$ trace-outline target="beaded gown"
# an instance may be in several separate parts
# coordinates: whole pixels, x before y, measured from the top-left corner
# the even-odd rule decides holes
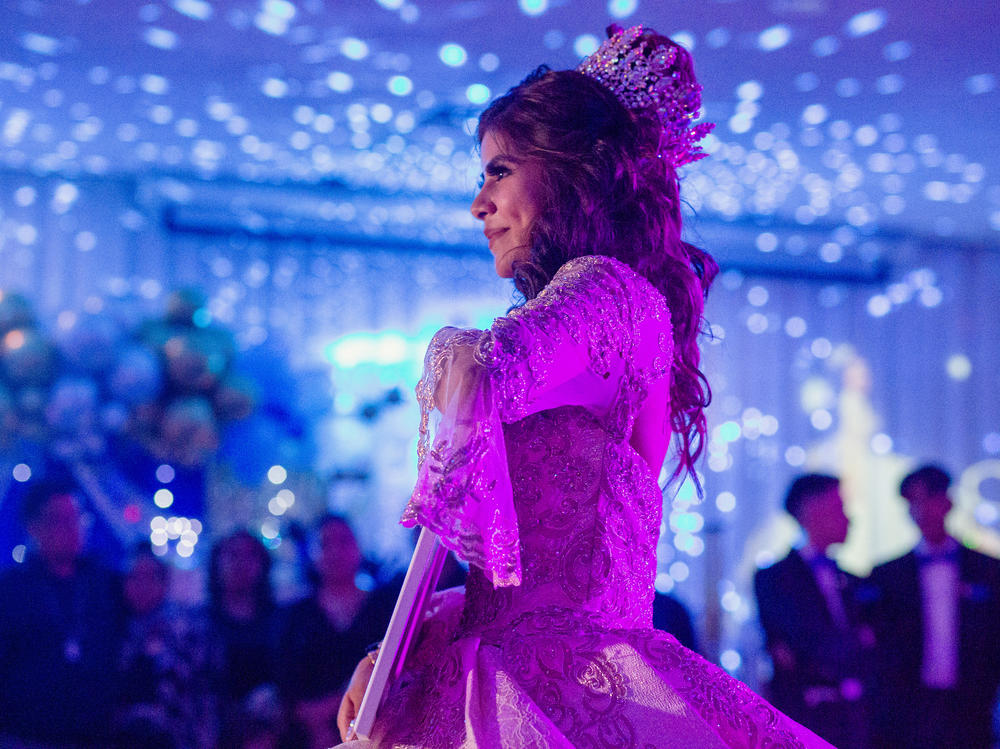
[[[418,393],[423,412],[418,481],[402,523],[427,526],[471,565],[466,588],[437,595],[403,676],[393,685],[377,718],[370,745],[381,747],[590,748],[829,747],[827,743],[784,716],[741,683],[650,625],[662,500],[655,475],[629,443],[634,420],[652,381],[669,376],[673,352],[670,316],[664,297],[643,277],[618,260],[599,255],[575,258],[564,265],[538,297],[498,319],[488,331],[442,329],[430,344]],[[429,419],[439,417],[431,442]]]

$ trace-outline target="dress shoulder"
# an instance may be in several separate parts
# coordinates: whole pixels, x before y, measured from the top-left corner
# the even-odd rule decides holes
[[[621,380],[627,388],[643,392],[647,383],[667,374],[672,363],[673,341],[670,314],[665,298],[649,281],[621,261],[604,255],[587,255],[571,259],[560,268],[539,295],[496,321],[487,335],[480,340],[475,357],[496,377],[497,372],[504,373],[499,389],[503,412],[517,411],[508,407],[524,402],[529,391],[550,387],[554,378],[566,377],[568,360],[578,357],[598,380]],[[624,361],[627,371],[621,372]]]
[[[669,320],[669,312],[665,297],[649,280],[622,261],[607,255],[596,254],[574,257],[562,265],[538,298],[547,298],[569,294],[574,296],[590,292],[600,296],[608,295],[618,302],[619,307],[637,305],[651,317]]]

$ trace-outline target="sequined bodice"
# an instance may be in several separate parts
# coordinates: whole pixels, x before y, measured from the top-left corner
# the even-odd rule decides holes
[[[531,415],[504,428],[518,521],[523,578],[520,586],[494,588],[477,568],[472,569],[468,583],[462,630],[504,628],[534,612],[557,607],[595,620],[608,627],[650,627],[656,545],[661,513],[661,495],[648,468],[628,444],[613,438],[595,416],[580,407],[562,407]]]
[[[619,261],[603,256],[585,256],[566,263],[539,296],[482,331],[444,329],[432,341],[418,395],[424,408],[424,435],[431,412],[443,414],[432,447],[424,447],[420,478],[402,521],[429,526],[472,567],[463,626],[468,629],[506,626],[533,611],[556,608],[613,627],[650,627],[656,544],[663,502],[653,474],[629,443],[634,422],[652,382],[669,376],[673,346],[670,316],[664,297],[647,280]]]

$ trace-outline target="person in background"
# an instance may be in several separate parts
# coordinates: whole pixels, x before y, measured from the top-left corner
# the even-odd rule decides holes
[[[952,505],[949,495],[950,476],[942,468],[927,464],[904,478],[899,489],[922,536],[914,550],[873,570],[870,580],[874,590],[873,621],[877,641],[879,693],[876,738],[880,747],[987,749],[994,746],[991,717],[1000,678],[1000,561],[963,546],[948,534],[945,521]]]
[[[865,654],[874,642],[870,629],[864,625],[856,595],[859,579],[841,570],[829,555],[831,547],[845,542],[848,526],[837,477],[809,473],[794,480],[787,492],[784,509],[798,521],[807,540],[802,548],[791,550],[783,560],[757,572],[754,582],[760,620],[774,670],[768,693],[773,704],[841,749],[868,747]]]
[[[254,711],[275,701],[276,652],[278,629],[278,612],[275,604],[270,577],[271,557],[262,542],[248,531],[239,530],[219,540],[213,548],[210,559],[209,580],[209,615],[213,647],[217,660],[217,687],[220,703],[220,745],[233,746],[234,736],[246,734],[246,726],[269,721],[272,714],[268,709],[268,720],[259,720]]]
[[[382,638],[392,613],[398,588],[390,587],[367,590],[357,584],[362,558],[357,540],[347,518],[329,513],[317,522],[314,533],[311,577],[315,588],[308,598],[289,607],[282,620],[277,681],[281,698],[289,710],[295,745],[307,749],[324,749],[338,742],[336,718],[343,691],[358,659],[372,642]]]
[[[121,685],[115,735],[120,746],[160,746],[181,749],[207,749],[214,746],[216,726],[210,679],[210,652],[207,628],[190,611],[186,611],[168,601],[170,566],[154,554],[149,543],[141,543],[134,550],[122,584],[122,602],[125,618],[125,635],[118,661]]]
[[[63,747],[108,747],[112,698],[116,691],[115,666],[120,630],[116,609],[116,583],[114,575],[85,556],[80,499],[73,484],[59,480],[42,480],[29,488],[23,499],[20,515],[31,540],[31,549],[24,563],[7,570],[0,578],[0,746]]]
[[[698,652],[698,642],[691,616],[689,612],[682,602],[672,595],[656,591],[653,603],[653,628],[673,634],[680,644],[692,651]]]

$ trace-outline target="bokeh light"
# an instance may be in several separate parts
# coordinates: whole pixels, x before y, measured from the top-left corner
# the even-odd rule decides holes
[[[449,43],[442,46],[439,50],[439,57],[443,63],[451,67],[458,67],[464,65],[468,59],[468,55],[466,51],[461,45],[454,43]]]
[[[285,482],[288,476],[287,470],[282,465],[274,465],[267,471],[267,478],[272,484],[279,485]]]
[[[301,436],[317,428],[328,442],[315,450],[325,476],[368,475],[369,479],[337,479],[331,502],[393,518],[412,466],[413,387],[428,338],[442,324],[485,327],[510,304],[510,289],[493,279],[479,224],[467,211],[479,165],[472,133],[481,108],[541,62],[569,68],[600,45],[607,18],[643,20],[692,50],[707,91],[702,116],[718,125],[704,144],[710,158],[682,167],[686,239],[714,253],[724,269],[708,298],[706,316],[716,334],[702,349],[715,398],[708,412],[702,505],[690,484],[668,497],[656,585],[699,607],[720,604],[727,627],[753,614],[745,581],[715,593],[703,557],[720,538],[745,565],[780,558],[782,548],[742,548],[752,531],[780,539],[771,522],[787,478],[805,470],[837,471],[837,445],[851,444],[863,458],[866,476],[888,476],[907,460],[936,454],[953,469],[1000,454],[1000,434],[988,395],[997,355],[983,323],[995,291],[992,252],[1000,231],[1000,165],[992,143],[998,64],[993,28],[972,16],[963,31],[931,51],[907,22],[912,9],[896,0],[840,14],[819,6],[809,18],[763,6],[758,14],[690,14],[680,21],[655,3],[615,0],[590,5],[529,0],[458,4],[444,27],[428,5],[400,0],[338,6],[271,0],[233,8],[198,0],[141,5],[102,27],[94,3],[26,4],[0,34],[7,43],[0,67],[0,248],[4,257],[0,288],[36,296],[37,325],[4,326],[2,359],[38,353],[39,331],[72,342],[93,316],[117,322],[127,340],[180,283],[199,283],[208,299],[190,320],[199,332],[222,324],[233,331],[235,349],[254,357],[279,351],[294,363],[294,378],[241,393],[262,406],[236,427],[241,444],[260,445],[249,483],[258,492],[245,521],[276,550],[289,524],[316,512],[303,476],[313,468],[273,422],[300,419]],[[196,518],[167,518],[192,504],[190,467],[159,455],[136,470],[134,494],[115,517],[148,529],[157,554],[198,564]],[[42,469],[4,414],[46,413],[48,391],[33,386],[0,392],[0,434],[14,493]],[[105,448],[135,424],[125,403],[104,404],[91,421]],[[713,643],[731,667],[756,675],[756,643]],[[318,380],[319,395],[295,394],[293,407],[270,400],[298,378]],[[982,502],[971,515],[988,525],[999,521],[995,505]],[[934,440],[952,418],[963,424],[962,440]],[[377,520],[366,546],[391,537],[391,521]],[[369,497],[348,496],[347,484],[378,485]],[[903,397],[919,398],[920,427]],[[935,81],[935,108],[926,107],[927,80]],[[204,65],[204,38],[213,40],[212,65]],[[940,59],[966,59],[969,64],[942,68]],[[395,463],[369,456],[394,449]],[[874,494],[854,506],[875,508]],[[870,368],[859,375],[854,356]]]
[[[530,16],[535,16],[540,15],[548,9],[548,0],[518,0],[518,4],[523,13]]]

